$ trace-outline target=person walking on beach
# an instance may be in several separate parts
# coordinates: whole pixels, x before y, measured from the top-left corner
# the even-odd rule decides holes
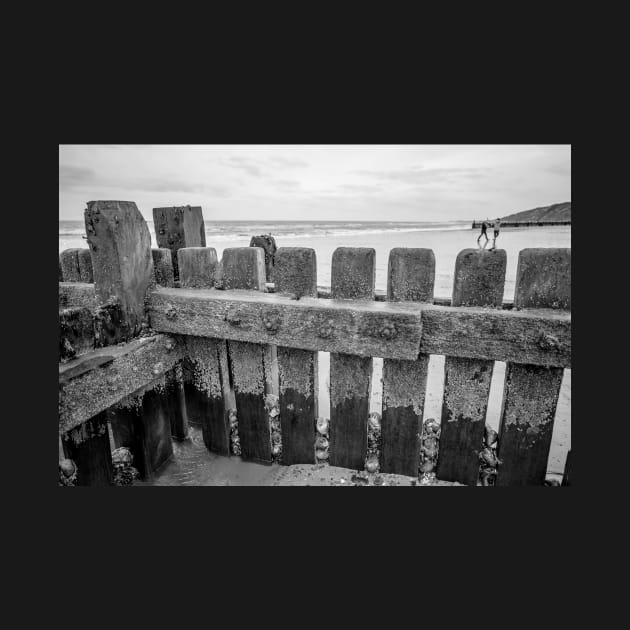
[[[487,219],[481,223],[481,232],[477,240],[477,242],[480,248],[482,247],[480,243],[480,239],[483,237],[481,236],[485,237],[485,241],[483,246],[484,250],[489,240],[487,234],[488,221]]]
[[[496,240],[499,235],[500,227],[500,218],[497,218],[494,223],[493,225],[494,233],[493,244],[491,248],[491,249],[495,249],[496,245]]]

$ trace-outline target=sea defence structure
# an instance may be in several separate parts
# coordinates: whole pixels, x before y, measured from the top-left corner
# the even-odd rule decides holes
[[[334,466],[417,477],[421,474],[470,485],[543,485],[563,370],[571,367],[571,249],[524,249],[519,253],[514,303],[503,302],[507,255],[504,250],[465,249],[456,257],[452,299],[434,300],[435,257],[432,249],[396,248],[390,251],[387,292],[375,292],[375,250],[340,246],[333,254],[331,287],[318,287],[315,251],[311,248],[251,246],[225,249],[221,261],[201,236],[203,218],[199,207],[158,208],[161,247],[152,249],[149,228],[134,202],[92,201],[85,211],[88,250],[66,250],[59,255],[59,434],[64,455],[76,468],[76,485],[112,485],[114,478],[111,447],[129,449],[141,478],[150,480],[173,455],[172,440],[186,439],[189,422],[201,424],[204,444],[213,452],[250,461],[288,465],[326,462]],[[440,425],[423,417],[429,355],[445,355],[444,400]],[[485,416],[494,361],[507,362],[499,433],[486,429]],[[318,351],[330,352],[330,422],[318,418]],[[374,357],[383,358],[382,414],[368,414]],[[173,251],[178,259],[174,274]]]
[[[547,221],[544,220],[540,221],[501,221],[501,228],[510,227],[520,227],[543,226],[562,226],[571,225],[571,221]],[[483,221],[475,221],[471,224],[473,229],[480,229],[482,225]]]

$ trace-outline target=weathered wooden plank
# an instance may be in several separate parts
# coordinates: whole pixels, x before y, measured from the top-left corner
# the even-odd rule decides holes
[[[218,262],[216,250],[210,247],[187,247],[179,249],[177,254],[178,258],[179,276],[181,288],[213,288],[214,271]]]
[[[93,349],[95,342],[95,335],[92,314],[89,308],[83,307],[74,307],[60,310],[59,315],[60,334],[59,341],[59,360],[65,360],[72,359]]]
[[[151,250],[153,259],[155,280],[158,285],[166,287],[174,287],[174,272],[171,251],[167,248],[154,248]]]
[[[271,463],[271,439],[268,414],[265,405],[266,382],[265,355],[269,356],[264,346],[258,343],[245,343],[238,341],[229,341],[227,346],[230,371],[238,417],[238,431],[243,459],[265,463]],[[252,289],[262,296],[265,288],[264,250],[258,247],[228,248],[223,251],[223,284],[225,289]],[[267,331],[275,329],[278,319],[277,314],[271,314],[265,319],[259,322]],[[224,314],[235,327],[241,326],[238,313],[233,310]],[[227,338],[218,334],[217,338]]]
[[[113,485],[113,467],[105,413],[101,413],[89,419],[79,426],[62,435],[63,446],[66,456],[74,461],[77,467],[77,486],[108,486]]]
[[[60,260],[64,282],[81,282],[81,276],[79,266],[79,257],[80,248],[70,248],[61,252],[60,256]]]
[[[225,341],[190,336],[185,338],[186,347],[185,351],[186,357],[183,363],[186,407],[190,422],[201,426],[204,443],[209,450],[226,456],[230,454],[229,424],[223,389],[223,382],[228,375],[223,373],[227,368],[220,360],[220,349],[225,347]]]
[[[110,409],[108,415],[116,448],[123,446],[129,448],[134,458],[134,465],[138,470],[142,479],[149,480],[171,459],[173,452],[171,437],[170,413],[168,398],[164,396],[165,376],[153,386],[129,397]]]
[[[182,368],[181,362],[178,362],[173,369],[169,370],[165,375],[165,391],[163,396],[168,407],[168,414],[170,422],[171,432],[171,436],[176,440],[181,441],[188,438],[189,430],[184,388]]]
[[[159,248],[167,248],[171,250],[175,281],[179,279],[179,273],[177,252],[180,248],[189,247],[206,247],[206,242],[204,221],[201,207],[181,206],[179,207],[169,207],[153,208],[154,227]]]
[[[90,250],[87,248],[81,248],[78,253],[78,260],[80,277],[80,281],[84,283],[94,283],[93,270],[93,264]]]
[[[148,290],[155,284],[150,235],[147,225],[134,202],[122,201],[89,201],[85,213],[85,220],[88,242],[92,256],[96,297],[100,305],[110,304],[114,301],[120,305],[122,318],[118,341],[126,340],[140,334],[142,324],[146,322],[144,303]]]
[[[269,283],[272,279],[275,260],[275,256],[277,249],[276,243],[274,237],[270,235],[251,236],[250,247],[260,247],[264,250],[265,260],[266,278]]]
[[[329,461],[331,465],[357,469],[364,469],[367,449],[367,422],[372,371],[372,359],[348,354],[342,354],[337,351],[330,354],[330,401],[331,407]],[[352,248],[340,247],[333,252],[331,276],[332,298],[338,300],[348,299],[374,301],[375,266],[375,250],[370,248]],[[397,327],[391,322],[385,322],[376,332],[380,338],[391,338]]]
[[[419,456],[418,436],[421,431],[429,356],[421,353],[417,360],[409,361],[389,359],[383,359],[383,385],[380,466],[381,472],[418,476]],[[393,248],[389,254],[387,294],[390,301],[409,301],[431,303],[433,299],[435,268],[435,257],[432,250],[420,248]]]
[[[280,346],[277,353],[279,376],[279,398],[282,439],[282,462],[287,465],[315,463],[314,445],[317,418],[318,364],[317,352],[294,349]],[[305,297],[317,297],[317,275],[315,250],[311,248],[296,248],[279,248],[275,255],[274,277],[279,293],[290,293],[298,299]]]
[[[59,282],[59,309],[85,306],[91,309],[95,309],[97,305],[94,284],[74,282]]]
[[[522,362],[552,366],[571,367],[571,314],[550,309],[505,310],[476,307],[450,307],[408,302],[377,302],[304,298],[297,300],[278,294],[266,294],[247,291],[192,290],[159,288],[150,294],[148,302],[153,329],[162,332],[263,343],[270,343],[295,348],[409,360],[415,360],[419,352],[490,360]],[[396,334],[387,336],[393,323]]]
[[[504,396],[499,435],[498,455],[502,462],[498,469],[496,485],[544,485],[555,415],[563,373],[562,368],[530,365],[520,360],[518,365],[509,361],[506,367]],[[571,258],[570,249],[523,249],[519,255],[515,293],[515,309],[545,308],[563,311],[570,310],[571,300]],[[554,346],[557,340],[544,329],[541,333],[541,344]]]
[[[493,360],[463,358],[458,354],[445,356],[444,395],[442,409],[440,444],[436,474],[438,479],[476,486],[479,476],[479,452],[483,446],[485,421],[494,364]],[[452,302],[452,306],[481,306],[498,308],[502,304],[505,281],[507,258],[505,250],[471,249],[462,250],[456,260]]]
[[[158,335],[134,340],[124,345],[97,349],[67,363],[59,365],[59,432],[62,434],[118,402],[123,398],[150,384],[170,369],[183,357],[182,344],[165,335]],[[83,370],[81,366],[88,366],[88,370]]]

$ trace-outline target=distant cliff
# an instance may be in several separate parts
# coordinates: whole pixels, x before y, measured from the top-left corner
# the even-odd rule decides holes
[[[571,202],[564,202],[547,206],[523,211],[502,217],[501,222],[501,227],[513,227],[545,225],[571,225]],[[477,220],[473,222],[472,228],[478,228],[481,226],[481,221]],[[490,223],[494,223],[494,217],[489,218]]]

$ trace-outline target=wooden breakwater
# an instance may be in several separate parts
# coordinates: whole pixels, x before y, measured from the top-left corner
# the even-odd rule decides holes
[[[521,227],[544,226],[564,226],[571,225],[571,221],[546,221],[526,221],[512,222],[508,221],[500,223],[501,228],[506,227]],[[480,229],[483,222],[473,221],[472,225],[472,229]],[[492,230],[491,226],[487,229]],[[489,224],[493,224],[491,220]]]
[[[147,225],[133,202],[90,202],[85,213],[89,250],[67,250],[60,255],[59,431],[65,455],[78,465],[78,485],[112,484],[111,442],[130,449],[142,478],[151,478],[172,456],[172,439],[185,439],[188,422],[200,422],[208,450],[262,463],[312,464],[323,459],[334,465],[363,470],[369,452],[374,452],[374,427],[379,428],[377,458],[381,472],[418,476],[420,469],[434,471],[438,479],[476,485],[482,467],[497,485],[542,485],[545,480],[553,424],[563,370],[571,367],[570,249],[527,249],[520,251],[514,302],[503,301],[506,266],[505,250],[464,249],[456,259],[452,298],[434,299],[435,258],[431,249],[397,247],[390,252],[387,291],[378,295],[374,288],[375,250],[368,248],[339,248],[333,253],[331,289],[318,287],[315,253],[311,248],[279,248],[266,258],[263,246],[225,249],[219,261],[214,248],[199,244],[203,220],[199,208],[160,208],[162,248],[152,249]],[[429,355],[446,355],[441,431],[427,435],[423,414]],[[499,435],[489,439],[485,432],[485,416],[494,361],[508,362]],[[318,421],[317,352],[330,352],[330,424],[324,432]],[[383,405],[380,419],[367,418],[374,357],[383,358]],[[176,280],[172,257],[178,260]]]

